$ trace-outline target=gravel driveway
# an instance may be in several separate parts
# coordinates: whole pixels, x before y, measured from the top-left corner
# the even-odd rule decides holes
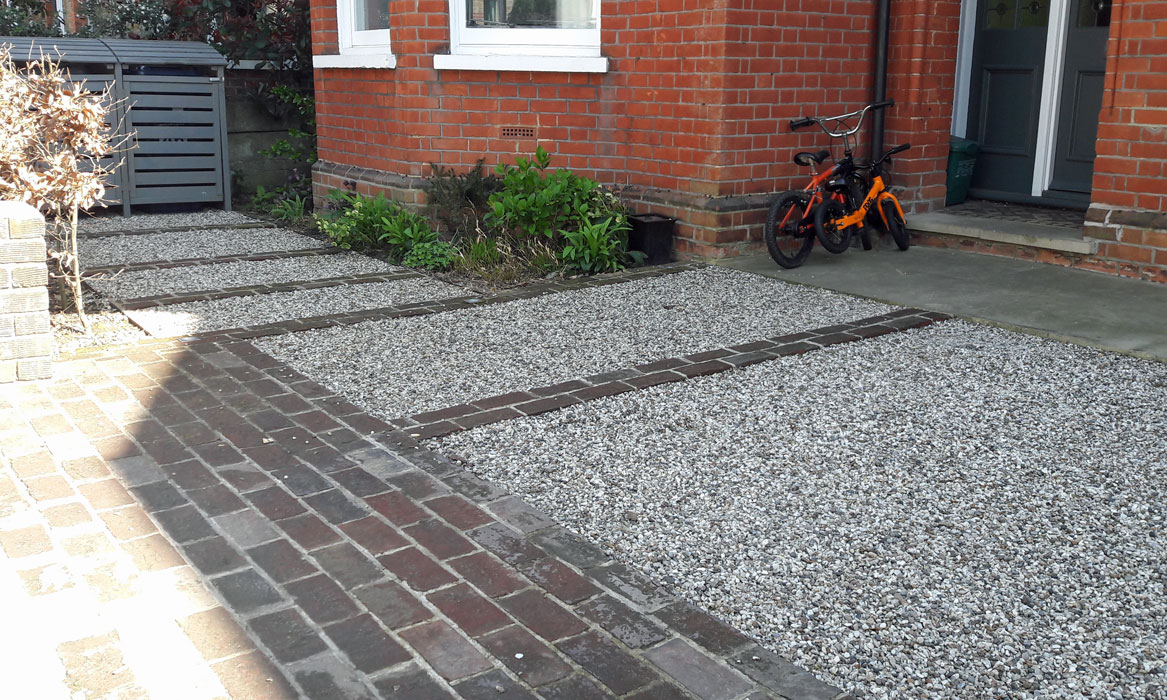
[[[299,250],[328,247],[324,242],[283,229],[260,228],[256,229],[219,229],[119,236],[80,240],[80,257],[86,266],[97,266],[223,256],[254,253]]]
[[[509,490],[757,638],[780,654],[865,698],[1167,698],[1167,441],[1167,366],[961,322],[947,322],[929,328],[764,363],[748,369],[604,399],[539,417],[501,423],[434,441],[430,446],[467,458],[479,475]]]
[[[486,307],[307,332],[259,340],[255,344],[319,382],[327,384],[367,410],[391,419],[511,391],[536,387],[655,360],[885,313],[893,307],[828,292],[797,286],[722,268],[705,269],[516,301]]]

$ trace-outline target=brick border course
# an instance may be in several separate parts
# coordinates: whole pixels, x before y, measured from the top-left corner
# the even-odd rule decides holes
[[[86,267],[82,272],[82,277],[87,278],[102,274],[114,274],[133,271],[168,269],[213,264],[246,261],[256,261],[339,254],[346,252],[340,248],[321,247],[298,250],[262,252],[257,253],[239,254],[207,258],[187,258],[159,261],[151,261],[132,263],[123,263]]]
[[[717,374],[785,356],[803,354],[836,345],[927,326],[952,317],[947,315],[913,308],[906,308],[852,322],[709,350],[680,357],[665,358],[618,371],[601,373],[552,385],[473,400],[468,403],[394,419],[391,423],[399,428],[396,440],[406,442],[429,439],[522,416],[537,415],[572,405],[658,385]]]

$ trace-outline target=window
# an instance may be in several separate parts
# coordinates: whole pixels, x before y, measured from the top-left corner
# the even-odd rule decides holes
[[[435,68],[501,70],[606,72],[608,60],[600,56],[600,0],[450,0],[451,42],[450,55],[435,56]]]
[[[314,55],[313,62],[314,67],[348,67],[393,68],[397,63],[391,51],[390,43],[389,0],[337,0],[337,30],[339,50],[339,55]]]

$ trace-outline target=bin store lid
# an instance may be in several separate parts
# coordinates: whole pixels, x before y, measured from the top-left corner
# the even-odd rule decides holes
[[[35,60],[43,55],[64,63],[117,63],[143,66],[154,65],[225,66],[228,60],[207,43],[192,41],[181,41],[102,39],[67,37],[0,37],[0,45],[10,45],[12,58],[17,61]]]

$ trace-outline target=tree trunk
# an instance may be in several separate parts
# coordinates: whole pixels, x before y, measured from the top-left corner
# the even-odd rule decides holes
[[[73,291],[74,302],[79,319],[86,334],[91,336],[92,330],[85,308],[79,260],[77,232],[78,224],[78,208],[75,204],[71,209],[69,248],[72,269],[69,275]]]

